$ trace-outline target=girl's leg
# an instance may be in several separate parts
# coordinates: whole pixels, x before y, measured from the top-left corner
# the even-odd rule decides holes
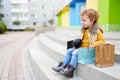
[[[71,55],[72,55],[70,62],[70,64],[64,69],[60,71],[60,73],[67,77],[73,77],[74,71],[77,66],[78,62],[78,49],[75,49]]]
[[[69,63],[71,59],[72,53],[75,49],[76,48],[72,48],[68,49],[63,61],[63,62],[60,63],[57,67],[53,67],[52,69],[57,72],[59,72],[65,68]]]
[[[75,68],[77,67],[78,61],[78,49],[77,49],[73,51],[71,59],[70,64],[71,65]]]
[[[72,56],[72,54],[75,49],[76,48],[72,48],[68,49],[63,61],[64,64],[66,65],[70,63]]]

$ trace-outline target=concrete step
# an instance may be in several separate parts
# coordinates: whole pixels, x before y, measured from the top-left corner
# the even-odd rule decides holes
[[[84,79],[82,80],[120,80],[119,73],[120,75],[120,64],[116,63],[115,64],[113,67],[99,68],[94,65],[95,64],[85,65],[79,64],[77,69],[76,71],[77,75],[78,75],[82,78]],[[63,56],[64,57],[66,50],[66,46],[64,46],[60,44],[53,40],[52,40],[45,36],[45,34],[40,34],[39,36],[39,40],[41,47],[42,45],[41,49],[45,50],[47,54],[48,55],[55,60],[58,61],[62,60]]]
[[[62,60],[66,52],[67,51],[66,46],[60,44],[55,41],[52,40],[46,37],[45,34],[39,34],[39,43],[41,47],[47,54],[48,55],[56,61],[58,61],[58,62]]]
[[[54,30],[56,31],[49,31],[45,33],[46,36],[53,40],[57,41],[57,43],[59,43],[63,45],[66,45],[66,43],[68,40],[72,40],[76,38],[79,38],[81,33],[79,33],[81,32],[77,30],[77,31],[69,29],[62,30],[58,29]]]
[[[80,38],[79,37],[81,33],[77,30],[58,30],[58,29],[55,31],[49,31],[45,33],[45,37],[46,36],[50,39],[56,42],[65,46],[67,46],[67,42],[68,40],[72,40],[76,38]],[[110,38],[106,40],[106,43],[110,43],[115,45],[115,62],[120,63],[120,47],[119,43],[120,45],[120,40],[118,40],[115,36],[115,41],[114,39],[110,39]],[[108,38],[106,33],[105,36],[107,38]]]
[[[116,63],[113,65],[115,66],[103,68],[96,67],[94,64],[85,65],[79,64],[77,70],[76,70],[78,75],[82,78],[84,79],[82,80],[120,80],[120,75],[119,77],[120,71],[120,64]]]
[[[75,77],[71,78],[67,78],[62,75],[59,73],[54,72],[51,68],[52,68],[52,67],[57,65],[57,62],[56,61],[52,59],[47,55],[46,54],[42,49],[41,46],[43,45],[39,45],[39,42],[38,37],[35,37],[31,42],[29,46],[30,55],[31,61],[32,64],[36,73],[39,78],[39,80],[81,80],[80,77],[79,77],[75,75]]]
[[[24,61],[26,65],[27,70],[25,70],[25,74],[23,74],[29,77],[25,77],[25,80],[39,80],[36,73],[35,72],[33,66],[33,64],[31,64],[31,60],[29,51],[28,46],[25,51],[24,57]]]

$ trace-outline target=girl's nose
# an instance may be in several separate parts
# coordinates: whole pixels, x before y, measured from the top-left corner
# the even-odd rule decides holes
[[[84,22],[81,23],[84,24]]]

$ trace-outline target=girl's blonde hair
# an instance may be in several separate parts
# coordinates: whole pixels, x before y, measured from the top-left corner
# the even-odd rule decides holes
[[[96,10],[89,8],[91,9],[86,9],[80,13],[80,17],[81,16],[87,15],[89,17],[90,21],[94,20],[93,24],[90,28],[90,33],[94,34],[97,33],[97,29],[99,28],[98,23],[99,14]],[[85,28],[83,26],[82,28],[82,32],[84,32]]]

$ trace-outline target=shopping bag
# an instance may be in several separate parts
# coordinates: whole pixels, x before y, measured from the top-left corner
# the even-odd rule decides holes
[[[103,67],[112,66],[114,65],[114,49],[115,51],[114,45],[110,44],[103,44],[96,46],[95,50],[96,48],[96,56],[95,65],[99,67]]]
[[[93,48],[80,48],[78,52],[78,63],[85,64],[90,64],[95,62],[95,49]]]

